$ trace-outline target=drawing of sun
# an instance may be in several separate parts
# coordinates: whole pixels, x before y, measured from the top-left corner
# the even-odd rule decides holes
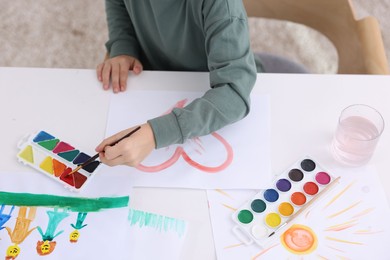
[[[286,249],[292,253],[300,255],[306,254],[310,254],[312,252],[317,248],[318,242],[317,236],[311,228],[303,225],[295,224],[281,235],[281,243]]]
[[[372,198],[378,195],[370,195],[371,188],[364,183],[352,180],[341,183],[329,194],[295,220],[293,224],[279,234],[279,238],[262,248],[255,243],[248,245],[233,234],[231,240],[226,240],[234,243],[223,245],[223,252],[228,256],[229,252],[242,252],[252,260],[263,259],[298,259],[358,259],[350,256],[363,256],[365,252],[379,251],[384,252],[385,248],[379,241],[385,234],[386,226],[382,225],[384,221],[380,210],[377,205],[372,203]],[[232,219],[233,214],[242,203],[242,197],[239,202],[234,197],[235,191],[215,190],[220,210],[225,212],[226,217]],[[248,252],[253,252],[249,257]]]

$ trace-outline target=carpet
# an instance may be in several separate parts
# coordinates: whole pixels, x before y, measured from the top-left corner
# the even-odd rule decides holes
[[[104,44],[107,38],[106,18],[104,8],[104,1],[88,0],[79,1],[73,0],[68,1],[54,0],[24,0],[12,1],[0,0],[1,5],[0,12],[0,66],[22,67],[69,68],[94,68],[103,59],[105,52]],[[263,51],[287,57],[304,65],[314,73],[334,73],[337,69],[337,56],[333,45],[323,36],[315,31],[300,25],[284,22],[250,18],[249,22],[252,47],[254,51]],[[390,9],[390,1],[384,0],[353,0],[357,18],[369,15],[375,16],[380,24],[387,55],[390,58],[390,21],[387,14]]]

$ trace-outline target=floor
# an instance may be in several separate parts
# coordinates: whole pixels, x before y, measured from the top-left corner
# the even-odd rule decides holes
[[[1,19],[0,26],[0,66],[27,67],[85,68],[94,68],[102,59],[105,53],[104,44],[107,38],[106,19],[104,9],[104,1],[88,0],[79,1],[73,0],[68,1],[54,0],[24,0],[12,1],[0,0],[1,5],[0,12]],[[302,63],[314,73],[335,73],[337,56],[333,47],[324,37],[313,31],[295,24],[269,22],[257,19],[250,19],[251,43],[254,51],[265,51],[285,56]],[[387,17],[390,9],[390,0],[352,0],[358,18],[371,15],[377,18],[381,26],[387,57],[390,57],[390,21]]]

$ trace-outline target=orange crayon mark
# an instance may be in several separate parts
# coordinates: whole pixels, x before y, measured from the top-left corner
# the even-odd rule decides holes
[[[355,181],[351,183],[339,193],[335,196],[325,205],[324,209],[325,209],[332,204],[343,195],[346,191],[350,189],[352,185],[356,183],[356,181]]]
[[[271,246],[270,247],[263,250],[251,258],[251,260],[254,260],[263,255],[273,248],[279,245],[280,244],[276,244]]]
[[[232,196],[225,191],[221,189],[215,189],[215,191],[223,195],[232,199],[233,199]]]
[[[344,209],[329,216],[328,217],[328,218],[332,218],[344,213],[355,207],[359,204],[363,202],[361,201],[359,201]]]
[[[245,244],[243,243],[238,243],[240,244],[235,244],[223,247],[225,248],[223,249],[228,249],[241,246]]]
[[[364,243],[351,241],[339,239],[331,237],[326,237],[326,239],[333,241],[339,242],[342,243],[350,244],[359,245],[364,245],[362,244]]]
[[[324,230],[327,231],[339,231],[347,229],[354,226],[358,224],[359,223],[355,223],[357,222],[353,220],[351,221],[340,224],[328,227],[328,228]]]
[[[237,209],[231,206],[224,204],[222,204],[223,206],[233,211],[236,211]]]

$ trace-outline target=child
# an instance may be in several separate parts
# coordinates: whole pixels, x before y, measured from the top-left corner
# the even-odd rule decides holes
[[[241,0],[106,0],[106,10],[109,33],[109,40],[106,45],[110,57],[97,67],[97,77],[102,83],[105,90],[109,89],[109,82],[115,93],[126,90],[126,82],[129,70],[138,75],[144,70],[197,71],[209,71],[210,89],[200,98],[195,100],[183,108],[176,108],[169,114],[148,120],[135,134],[112,147],[107,146],[133,129],[132,127],[106,139],[96,148],[102,162],[111,166],[122,164],[136,167],[152,150],[179,143],[184,143],[187,139],[211,133],[246,116],[250,108],[250,94],[256,79],[256,67],[250,45],[247,16]]]

